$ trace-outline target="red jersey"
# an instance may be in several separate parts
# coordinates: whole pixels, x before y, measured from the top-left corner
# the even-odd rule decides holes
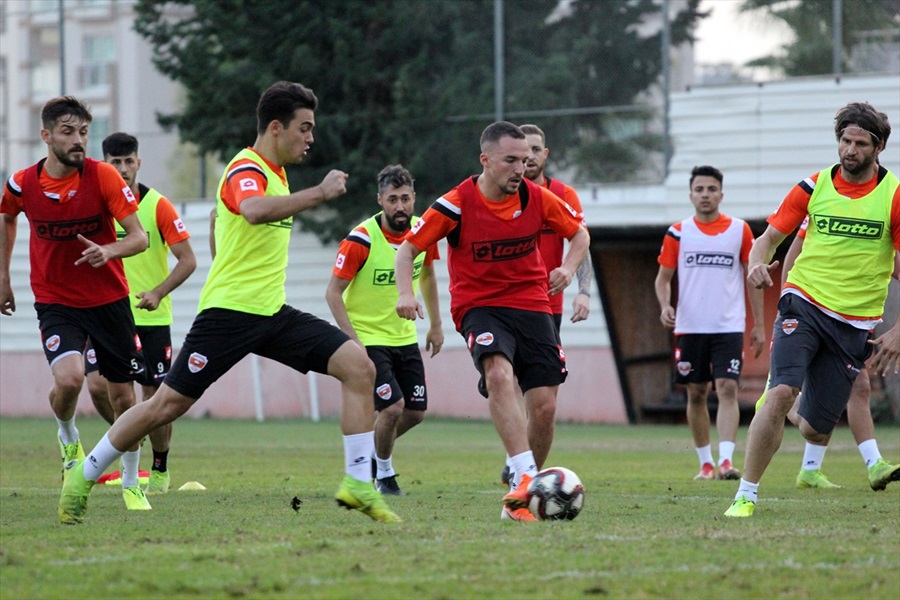
[[[470,308],[489,306],[550,313],[547,272],[537,247],[540,234],[545,224],[564,237],[571,238],[581,224],[577,214],[557,197],[544,188],[525,180],[516,193],[499,202],[488,201],[476,186],[477,177],[471,177],[432,204],[406,238],[422,252],[445,236],[449,239],[448,266],[450,280],[451,312],[456,328],[460,330],[463,317]]]
[[[564,239],[551,228],[545,227],[541,233],[539,244],[540,251],[548,274],[563,263]],[[583,225],[585,226],[582,206],[575,190],[571,187],[557,180],[546,177],[543,186],[562,200],[578,213]],[[564,294],[560,292],[549,296],[552,313],[562,315]]]
[[[0,207],[0,212],[12,215],[25,212],[30,226],[30,245],[31,285],[37,302],[83,308],[98,306],[120,300],[129,294],[121,259],[113,259],[98,269],[87,264],[75,265],[86,246],[77,239],[78,233],[100,245],[116,242],[114,219],[123,219],[137,210],[137,203],[131,191],[113,166],[86,158],[83,168],[62,179],[53,179],[43,168],[44,160],[15,174],[8,180]]]

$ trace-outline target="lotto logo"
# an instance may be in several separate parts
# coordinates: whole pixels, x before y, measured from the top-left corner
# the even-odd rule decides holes
[[[688,267],[710,267],[731,268],[735,263],[735,259],[734,255],[727,253],[695,252],[685,254],[685,265]]]
[[[240,180],[240,189],[243,191],[254,191],[259,189],[258,185],[255,179],[249,178],[245,178]]]
[[[885,226],[883,222],[868,220],[825,215],[815,215],[815,225],[818,232],[829,235],[834,235],[844,237],[867,239],[881,239]]]
[[[172,354],[172,350],[170,345],[165,347],[165,356],[166,360],[171,360]]]
[[[203,369],[207,365],[208,361],[207,357],[194,351],[189,357],[188,362],[188,367],[191,373],[196,373]]]
[[[475,342],[479,344],[479,345],[488,346],[492,344],[494,340],[494,335],[490,332],[486,332],[481,334],[480,334],[475,338]]]
[[[390,384],[385,383],[378,387],[376,390],[377,395],[383,400],[389,400],[392,396],[392,392]]]
[[[470,333],[467,338],[466,340],[466,344],[469,351],[471,352],[473,348],[474,344],[474,335]]]
[[[341,269],[345,263],[346,257],[343,253],[338,253],[337,258],[335,264],[336,269]]]
[[[121,190],[129,203],[133,203],[137,201],[130,187],[126,186]]]
[[[141,351],[142,349],[142,343],[138,334],[135,334],[134,339],[135,347],[137,351]]]
[[[180,219],[175,219],[173,222],[174,225],[176,230],[180,233],[184,233],[186,231],[186,227],[181,219],[179,218]]]
[[[59,348],[61,340],[59,335],[53,335],[45,341],[45,346],[49,351],[54,352]]]
[[[689,375],[692,370],[691,362],[685,361],[679,361],[676,366],[679,373],[682,377]]]
[[[559,356],[560,358],[564,363],[566,359],[565,357],[565,353],[562,346],[558,344]]]
[[[425,220],[420,218],[412,227],[410,231],[414,234],[418,232],[421,227],[425,224]]]
[[[781,326],[783,331],[786,335],[792,334],[797,328],[799,323],[797,319],[784,319]]]
[[[85,219],[70,221],[59,221],[55,222],[34,220],[33,223],[35,232],[39,238],[55,241],[63,241],[76,239],[79,234],[89,238],[102,230],[102,218],[99,214]]]
[[[517,259],[528,255],[535,251],[537,247],[537,242],[536,237],[532,236],[533,237],[494,241],[473,242],[472,247],[472,251],[473,257],[476,262],[488,262]]]

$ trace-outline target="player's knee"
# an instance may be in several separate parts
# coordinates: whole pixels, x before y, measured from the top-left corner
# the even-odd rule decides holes
[[[817,445],[827,445],[830,438],[830,434],[822,433],[814,429],[806,420],[801,418],[800,420],[799,427],[801,433],[806,440],[811,443]]]
[[[538,393],[529,398],[530,404],[528,410],[529,418],[542,423],[554,422],[556,409],[556,398],[554,394],[550,393]]]
[[[871,391],[871,384],[870,379],[865,371],[862,371],[855,381],[850,396],[850,402],[862,402],[868,404],[870,399]]]
[[[54,384],[58,392],[65,396],[77,395],[80,392],[84,382],[84,377],[83,373],[76,371],[66,371],[54,374]]]
[[[425,415],[425,411],[408,410],[404,410],[404,418],[410,427],[414,427],[420,424],[424,421]]]

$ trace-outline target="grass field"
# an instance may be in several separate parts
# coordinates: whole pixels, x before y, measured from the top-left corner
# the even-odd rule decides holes
[[[845,488],[828,492],[793,488],[803,446],[798,432],[791,429],[764,480],[755,516],[745,520],[726,520],[722,515],[736,491],[736,482],[692,482],[697,466],[687,427],[624,427],[560,425],[549,463],[570,467],[581,476],[587,491],[585,510],[574,522],[525,524],[500,521],[502,449],[490,423],[431,420],[399,440],[394,464],[408,495],[390,502],[406,522],[387,526],[337,508],[332,498],[342,472],[342,449],[336,422],[281,421],[268,423],[192,420],[177,422],[170,461],[175,492],[151,498],[152,512],[126,512],[119,488],[95,488],[84,525],[59,526],[56,516],[60,474],[52,420],[0,420],[0,598],[17,598],[681,598],[899,598],[900,594],[900,483],[876,494],[869,489],[862,461],[847,428],[837,430],[824,465],[828,475]],[[900,428],[879,428],[879,443],[887,460],[900,460]],[[78,419],[85,446],[94,444],[105,429],[98,420]],[[187,480],[201,481],[208,491],[176,491]],[[294,496],[303,501],[297,512],[290,507]],[[740,430],[739,449],[747,432]]]

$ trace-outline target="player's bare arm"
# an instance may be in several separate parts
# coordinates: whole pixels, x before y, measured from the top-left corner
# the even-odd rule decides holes
[[[582,262],[576,270],[575,277],[578,283],[578,292],[573,299],[572,305],[573,313],[570,320],[574,323],[587,319],[590,312],[590,294],[592,275],[592,262],[589,251]]]
[[[562,264],[551,272],[549,276],[549,286],[548,293],[553,294],[562,292],[570,283],[578,267],[584,260],[587,254],[590,242],[590,236],[584,228],[579,227],[572,236],[568,240],[570,245]]]
[[[668,328],[674,328],[676,311],[671,302],[671,282],[675,273],[675,269],[670,268],[660,265],[658,273],[654,285],[656,297],[660,307],[660,320],[663,325]]]
[[[240,202],[239,209],[244,218],[251,224],[261,224],[281,221],[309,209],[336,198],[346,193],[346,182],[348,178],[348,174],[338,170],[331,170],[318,185],[284,196],[254,196],[246,198]]]
[[[396,310],[399,317],[411,320],[416,320],[416,318],[424,318],[424,312],[413,291],[412,281],[414,260],[421,251],[408,241],[404,241],[397,250],[395,261],[395,277],[399,295]]]
[[[17,217],[12,215],[0,213],[0,314],[8,316],[15,312],[16,308],[14,295],[11,287],[10,274],[11,257],[17,229]]]
[[[74,265],[88,264],[94,268],[98,268],[106,264],[109,260],[131,256],[144,251],[148,246],[148,237],[136,213],[132,213],[118,222],[127,233],[121,240],[101,246],[79,234],[78,238],[86,247],[82,252],[82,257],[75,261]]]
[[[196,258],[188,239],[185,239],[170,246],[170,250],[175,257],[177,261],[168,276],[157,286],[153,290],[139,292],[135,295],[140,300],[136,308],[151,311],[156,310],[163,299],[186,280],[196,269]]]
[[[344,279],[332,274],[326,289],[325,295],[326,301],[339,328],[361,346],[363,346],[349,318],[343,298],[343,293],[352,281]]]
[[[779,261],[775,261],[769,264],[777,248],[787,236],[770,224],[762,235],[755,240],[749,255],[747,281],[748,285],[753,288],[762,288],[774,286],[770,273],[779,266]]]
[[[766,335],[764,323],[764,297],[762,288],[747,287],[747,293],[753,320],[750,337],[750,346],[754,353],[754,357],[759,357],[765,345],[766,339]],[[744,274],[746,278],[748,271],[747,265],[744,265]]]
[[[430,324],[429,330],[426,334],[426,343],[425,350],[431,352],[432,357],[439,353],[444,342],[444,337],[440,313],[437,284],[435,272],[433,264],[422,267],[420,279],[420,287]]]

